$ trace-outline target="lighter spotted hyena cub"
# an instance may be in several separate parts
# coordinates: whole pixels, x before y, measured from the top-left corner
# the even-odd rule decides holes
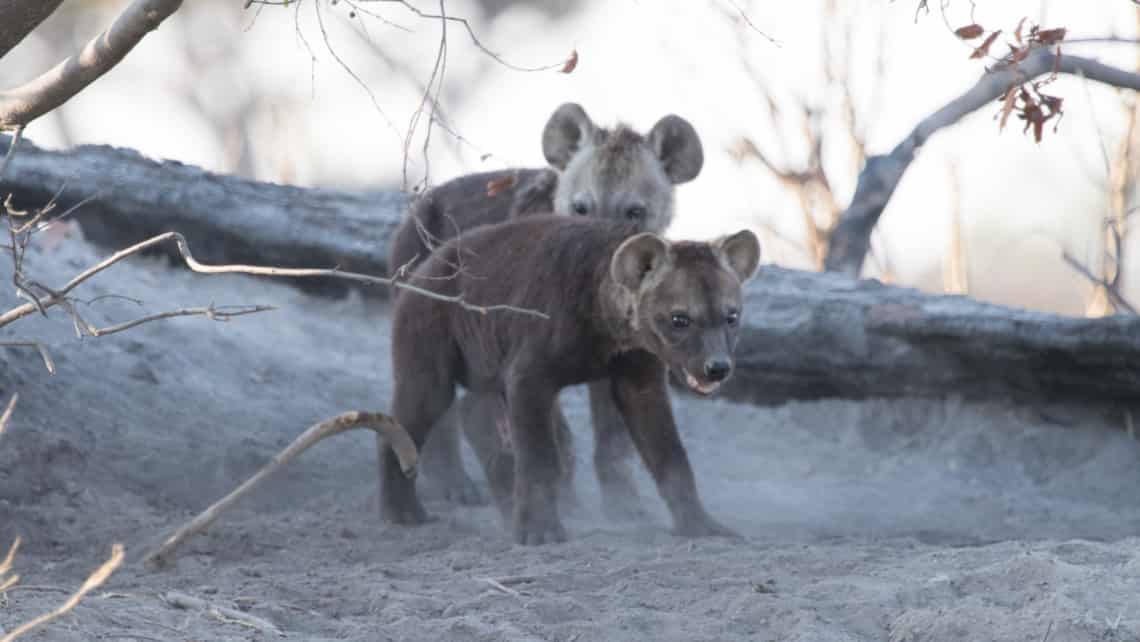
[[[674,219],[674,187],[698,176],[704,161],[700,138],[690,123],[677,115],[665,115],[644,136],[623,124],[608,130],[595,124],[580,105],[568,102],[553,112],[542,133],[543,154],[551,167],[540,169],[511,169],[463,176],[442,184],[418,198],[394,236],[389,256],[393,269],[408,273],[431,252],[431,247],[479,226],[535,214],[553,214],[628,221],[631,232],[663,232]],[[440,422],[423,450],[422,467],[428,476],[441,482],[448,498],[463,503],[482,503],[475,485],[462,466],[457,418],[482,462],[499,451],[497,427],[504,424],[504,409],[499,398],[471,391]],[[608,513],[623,515],[638,512],[636,493],[626,463],[634,450],[606,381],[591,383],[589,391],[595,438],[595,466]],[[573,461],[569,429],[558,405],[553,410],[560,448],[563,487],[571,499]]]

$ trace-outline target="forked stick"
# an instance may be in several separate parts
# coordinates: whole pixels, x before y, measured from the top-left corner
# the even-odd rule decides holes
[[[272,461],[224,497],[213,504],[176,531],[155,550],[144,558],[143,563],[154,568],[164,566],[173,560],[175,549],[190,537],[205,530],[227,509],[271,475],[316,443],[328,437],[359,428],[367,428],[373,430],[390,444],[397,456],[404,474],[410,478],[415,476],[418,457],[415,444],[404,428],[388,415],[376,412],[351,411],[343,413],[312,426],[274,457]]]

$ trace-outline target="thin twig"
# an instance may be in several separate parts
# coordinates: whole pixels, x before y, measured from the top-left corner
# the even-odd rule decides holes
[[[519,591],[510,588],[493,578],[486,577],[479,580],[486,583],[495,589],[503,593],[517,597],[522,596]]]
[[[166,232],[119,251],[76,276],[51,296],[43,300],[43,307],[48,308],[60,304],[74,288],[125,258],[171,240],[175,241],[182,259],[192,271],[209,274],[238,273],[267,276],[340,278],[375,285],[383,285],[401,288],[433,299],[456,304],[464,309],[485,314],[493,311],[506,310],[545,319],[550,318],[545,313],[503,304],[486,306],[474,305],[464,300],[462,295],[451,296],[445,295],[398,280],[332,269],[301,269],[233,264],[229,265],[206,265],[199,262],[192,255],[185,237],[176,232]],[[37,310],[34,304],[28,303],[14,308],[0,315],[0,328]]]
[[[751,29],[765,38],[778,47],[782,47],[782,44],[773,37],[768,34],[757,27],[750,18],[741,6],[732,0],[724,0],[730,4],[737,11],[742,19]]]
[[[1125,310],[1132,314],[1137,314],[1137,309],[1122,296],[1112,284],[1103,279],[1098,277],[1090,270],[1078,261],[1067,251],[1062,251],[1062,258],[1069,266],[1093,283],[1103,288],[1116,306]]]
[[[435,113],[438,106],[438,102],[443,83],[443,76],[446,65],[448,47],[446,10],[443,0],[440,0],[440,17],[441,34],[436,57],[433,67],[419,105],[412,115],[403,145],[402,181],[404,190],[408,189],[408,169],[411,143],[426,105],[431,104],[431,110],[425,134],[423,152],[425,165],[423,182],[426,187],[430,177],[430,160],[428,154],[432,125],[435,121]],[[433,84],[436,92],[435,98],[431,96]]]
[[[275,310],[276,306],[264,305],[234,306],[226,306],[216,307],[211,305],[206,307],[184,308],[150,315],[104,328],[96,328],[86,324],[86,329],[89,336],[98,337],[112,334],[126,330],[148,322],[169,318],[189,316],[204,316],[211,320],[223,322],[235,317],[267,311]]]
[[[35,348],[40,355],[46,368],[50,374],[54,375],[56,370],[54,363],[44,345],[35,341],[4,341],[0,343],[0,347],[28,347]]]
[[[404,428],[388,415],[376,412],[353,411],[343,413],[311,426],[279,453],[264,467],[224,497],[213,504],[177,530],[156,549],[144,558],[144,563],[151,566],[163,566],[172,560],[175,551],[185,540],[209,527],[224,511],[302,453],[323,439],[354,429],[367,428],[372,430],[394,450],[405,475],[411,478],[415,476],[418,457],[415,444]]]
[[[4,433],[9,423],[12,416],[19,397],[19,393],[13,393],[2,414],[0,414],[0,436]],[[0,576],[7,572],[7,567],[0,566]]]
[[[430,19],[441,19],[462,24],[473,44],[485,54],[500,64],[512,70],[524,72],[537,72],[563,68],[564,61],[552,64],[533,67],[524,67],[510,63],[488,48],[479,40],[467,19],[459,17],[426,13],[405,0],[357,0],[362,3],[378,2],[398,3],[421,18]]]
[[[161,596],[172,607],[184,610],[197,610],[202,611],[220,621],[235,624],[284,638],[284,632],[271,622],[262,618],[230,608],[224,607],[190,595],[175,591],[170,591]]]
[[[313,4],[320,32],[326,48],[338,64],[368,95],[374,107],[399,140],[399,131],[395,124],[382,109],[373,91],[364,81],[340,56],[333,48],[327,33],[320,9],[320,0],[315,0]]]
[[[15,583],[19,581],[19,576],[15,575],[10,577],[5,577],[9,572],[13,565],[15,556],[22,541],[21,537],[17,536],[11,545],[7,554],[2,562],[0,562],[0,590],[10,589]]]
[[[21,124],[15,128],[11,138],[9,147],[2,161],[0,161],[0,179],[4,175],[10,162],[14,155],[17,147],[24,131],[25,125]]]
[[[117,543],[112,546],[112,556],[90,575],[81,587],[73,594],[58,608],[48,613],[42,615],[17,627],[1,639],[0,642],[12,642],[18,637],[37,627],[41,626],[64,615],[74,608],[89,592],[102,585],[111,574],[122,562],[124,555],[123,545]]]

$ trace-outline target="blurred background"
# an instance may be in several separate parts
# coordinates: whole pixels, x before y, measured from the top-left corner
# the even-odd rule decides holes
[[[134,148],[144,154],[264,181],[355,189],[414,189],[469,172],[513,166],[543,166],[539,133],[560,102],[579,101],[598,124],[628,123],[644,132],[668,112],[692,121],[703,139],[707,161],[699,178],[678,190],[678,218],[669,234],[677,238],[706,238],[749,226],[762,236],[766,262],[816,270],[819,240],[850,200],[864,155],[887,153],[924,118],[973,85],[984,70],[984,61],[968,59],[974,45],[955,39],[952,29],[975,22],[1010,33],[1024,16],[1045,28],[1066,27],[1069,41],[1084,38],[1140,39],[1140,6],[1129,0],[1052,1],[958,0],[922,12],[918,0],[813,0],[778,3],[742,0],[505,0],[391,1],[307,0],[276,4],[189,0],[112,71],[65,105],[28,126],[26,137],[41,147],[57,149],[92,143]],[[1140,304],[1139,233],[1123,236],[1117,247],[1106,233],[1105,218],[1140,205],[1140,130],[1136,95],[1073,77],[1060,77],[1049,89],[1066,100],[1064,118],[1050,121],[1040,144],[1014,120],[999,134],[996,102],[932,137],[908,171],[879,223],[864,275],[933,292],[967,293],[980,299],[1073,315],[1112,313],[1103,293],[1061,260],[1064,249],[1099,273],[1107,254],[1121,256],[1123,297]],[[125,2],[70,0],[0,63],[0,88],[34,78],[107,26]],[[1069,42],[1064,51],[1140,72],[1140,44]],[[579,57],[573,73],[559,73],[571,50]]]

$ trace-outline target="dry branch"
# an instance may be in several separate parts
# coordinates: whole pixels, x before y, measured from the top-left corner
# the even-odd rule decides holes
[[[13,565],[15,557],[21,543],[21,540],[18,536],[11,545],[7,554],[2,562],[0,562],[0,584],[6,587],[16,582],[10,579],[5,577],[10,571]],[[18,577],[14,578],[18,581]]]
[[[0,414],[0,435],[3,435],[9,423],[19,397],[18,393],[14,393],[7,404],[2,414]],[[0,577],[7,571],[7,566],[0,565]]]
[[[17,88],[0,92],[0,129],[24,125],[61,105],[111,69],[148,33],[179,8],[182,0],[134,0],[115,20],[108,29],[91,40],[78,54],[69,57],[44,74]]]
[[[1105,278],[1096,276],[1090,269],[1081,263],[1067,251],[1062,251],[1062,260],[1078,273],[1104,292],[1115,307],[1125,310],[1134,315],[1138,314],[1137,309],[1126,300],[1119,292],[1115,284]]]
[[[869,248],[871,234],[900,180],[919,150],[934,133],[956,123],[964,117],[994,102],[1010,88],[1055,70],[1060,73],[1079,75],[1110,86],[1140,91],[1140,75],[1110,66],[1088,58],[1069,55],[1058,56],[1048,49],[1038,49],[1015,67],[1007,67],[987,73],[970,89],[920,122],[889,154],[869,157],[859,177],[852,202],[844,212],[830,239],[825,268],[852,276],[859,276]]]
[[[283,637],[285,634],[277,626],[265,619],[234,609],[214,604],[202,599],[183,593],[175,591],[170,591],[162,595],[164,601],[173,607],[177,609],[202,611],[223,622],[230,622],[256,630],[262,633]]]
[[[5,636],[0,638],[0,642],[12,642],[17,638],[36,628],[65,615],[70,611],[90,592],[104,583],[107,579],[122,562],[124,555],[123,545],[115,543],[112,547],[111,557],[92,573],[78,590],[56,609],[18,626]]]
[[[274,457],[272,461],[224,497],[213,504],[176,531],[163,542],[161,546],[144,558],[144,563],[155,567],[167,565],[173,558],[175,551],[186,539],[205,530],[228,508],[302,453],[323,439],[354,429],[367,428],[374,431],[392,447],[398,457],[404,474],[412,478],[416,472],[417,456],[415,444],[401,425],[384,413],[353,411],[341,414],[312,426]]]
[[[55,366],[54,362],[46,348],[42,343],[34,341],[4,341],[0,343],[0,347],[5,347],[9,348],[18,347],[32,348],[36,349],[42,360],[49,374],[55,374]]]
[[[392,279],[341,271],[333,269],[296,269],[243,265],[204,265],[194,258],[184,237],[176,232],[167,232],[119,251],[79,274],[58,290],[54,290],[48,297],[16,307],[0,315],[0,327],[40,310],[67,302],[67,294],[80,284],[123,259],[159,244],[173,240],[186,264],[192,271],[206,274],[237,273],[272,276],[307,277],[311,276],[341,278],[369,284],[389,285],[406,289],[428,297],[454,303],[467,309],[484,313],[501,310],[507,310],[544,318],[545,314],[508,305],[479,306],[471,304],[456,296],[448,296]],[[270,306],[256,306],[237,312],[223,313],[212,307],[178,311],[156,315],[103,330],[87,326],[93,336],[119,331],[146,321],[171,316],[186,316],[191,313],[205,315],[212,319],[222,320],[233,316],[274,309]]]

